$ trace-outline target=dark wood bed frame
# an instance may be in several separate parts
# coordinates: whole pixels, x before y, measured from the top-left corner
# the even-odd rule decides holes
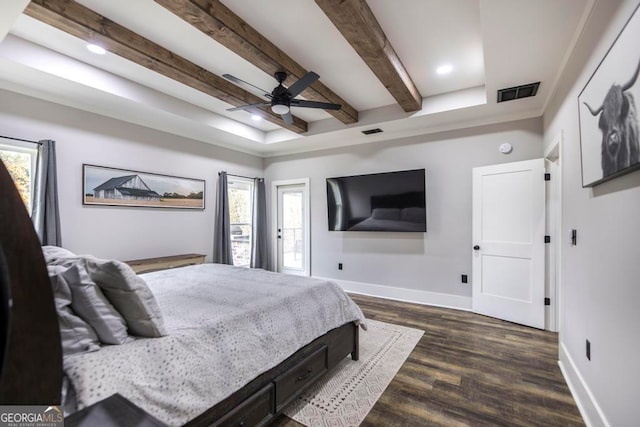
[[[0,161],[0,316],[3,322],[0,332],[0,405],[43,405],[60,404],[63,372],[61,343],[53,295],[40,243],[24,205],[2,161]],[[265,425],[275,419],[285,407],[325,373],[350,354],[353,360],[359,360],[359,332],[356,323],[348,323],[327,333],[301,349],[277,366],[257,377],[244,387],[187,423],[188,426]]]

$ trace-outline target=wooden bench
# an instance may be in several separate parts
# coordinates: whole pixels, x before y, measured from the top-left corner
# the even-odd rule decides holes
[[[169,256],[153,258],[125,261],[137,274],[168,269],[204,263],[206,255],[201,254],[180,254],[182,255]]]

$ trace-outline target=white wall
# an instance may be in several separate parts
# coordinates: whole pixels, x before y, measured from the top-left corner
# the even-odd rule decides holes
[[[104,258],[131,259],[188,253],[201,253],[211,257],[213,244],[213,230],[217,173],[221,170],[249,176],[262,176],[262,162],[260,158],[191,140],[6,91],[0,91],[0,135],[32,140],[51,139],[57,141],[58,183],[63,246],[76,253],[88,253]],[[108,166],[206,180],[205,210],[181,210],[150,208],[82,206],[82,163]]]
[[[639,424],[640,416],[640,331],[640,250],[638,244],[640,236],[640,172],[634,172],[591,189],[581,187],[580,139],[578,125],[578,95],[635,8],[639,1],[602,0],[597,2],[586,28],[569,62],[555,95],[544,116],[544,140],[547,147],[561,131],[565,137],[562,155],[563,171],[563,282],[561,306],[560,354],[561,365],[588,425],[630,426]],[[629,73],[633,71],[640,58],[640,48],[629,53]],[[577,229],[577,246],[570,246],[567,238],[570,229]],[[591,362],[585,356],[585,341],[591,341]]]
[[[542,157],[542,138],[541,119],[531,119],[412,138],[398,141],[389,141],[331,150],[265,159],[265,175],[268,181],[310,177],[311,221],[311,272],[313,276],[413,290],[409,293],[392,291],[387,296],[437,303],[441,300],[428,293],[445,294],[465,297],[463,303],[470,307],[471,284],[471,192],[473,167]],[[427,233],[328,232],[325,178],[329,177],[401,170],[426,168],[427,196]],[[497,147],[506,141],[515,146],[511,155],[500,154]],[[461,284],[461,274],[469,274],[469,284]],[[372,290],[389,292],[389,289],[367,287]],[[343,263],[343,271],[337,269],[338,263]]]

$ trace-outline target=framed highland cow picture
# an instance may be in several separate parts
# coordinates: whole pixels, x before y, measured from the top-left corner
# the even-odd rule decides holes
[[[83,164],[83,205],[97,205],[165,208],[184,209],[205,209],[205,181],[201,180],[122,169],[85,164]]]
[[[640,145],[638,103],[640,103],[640,43],[640,14],[637,7],[629,20],[608,51],[579,95],[578,99],[582,171],[582,187],[591,187],[640,168]]]

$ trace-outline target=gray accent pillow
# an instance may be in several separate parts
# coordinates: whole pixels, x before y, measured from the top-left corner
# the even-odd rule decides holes
[[[71,303],[71,307],[75,313],[92,327],[96,332],[98,337],[102,343],[109,344],[122,344],[132,341],[127,332],[127,326],[123,318],[111,304],[94,281],[90,277],[82,263],[76,263],[60,274],[60,275],[67,283],[71,291],[72,298]]]
[[[138,276],[127,264],[116,260],[105,260],[87,257],[84,262],[87,271],[91,277],[98,285],[108,299],[124,318],[130,334],[145,337],[159,337],[167,334],[162,315],[154,296],[144,280]]]
[[[64,356],[99,350],[100,346],[99,340],[96,333],[91,326],[73,313],[70,306],[72,298],[71,291],[65,279],[58,274],[65,270],[65,268],[49,268],[49,275],[54,295],[55,302],[61,338],[62,351]]]

